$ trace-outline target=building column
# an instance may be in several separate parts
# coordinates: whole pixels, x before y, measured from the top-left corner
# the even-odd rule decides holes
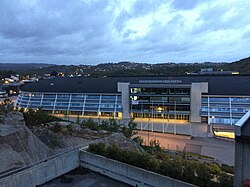
[[[191,88],[190,99],[191,97],[190,106],[190,122],[196,122],[200,123],[201,121],[201,103],[202,93],[208,93],[208,83],[206,82],[203,82],[199,83],[193,83],[191,84]]]
[[[129,105],[130,107],[129,94],[130,96],[129,91],[130,91],[129,88],[130,83],[128,83],[118,82],[118,92],[121,92],[122,94],[122,118],[125,119],[130,119],[130,110]]]

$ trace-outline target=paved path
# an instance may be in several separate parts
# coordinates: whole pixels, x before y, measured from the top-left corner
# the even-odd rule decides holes
[[[211,134],[207,134],[207,124],[203,123],[192,123],[188,122],[178,123],[168,123],[167,120],[162,121],[161,119],[151,119],[142,118],[138,119],[134,119],[137,124],[137,128],[138,130],[142,130],[160,132],[166,132],[174,134],[183,134],[190,135],[196,137],[205,137],[212,136]],[[109,118],[108,117],[104,119],[99,118],[91,117],[95,122],[100,123],[104,120],[108,120]],[[123,123],[121,124],[125,124],[129,121],[127,120],[123,120],[117,119],[118,124]],[[76,117],[70,117],[69,120],[76,121]],[[81,118],[81,120],[84,119],[89,119],[87,118]],[[63,116],[59,116],[62,117],[63,119]]]
[[[234,149],[235,149],[233,140],[223,140],[214,138],[198,137],[190,139],[188,136],[178,136],[166,134],[161,133],[149,132],[149,141],[152,140],[156,139],[160,141],[161,145],[165,148],[171,150],[184,151],[197,153],[203,155],[209,156],[214,158],[219,162],[224,163],[230,165],[234,165]],[[139,136],[143,137],[145,145],[146,144],[148,144],[148,132],[144,131],[139,131],[137,135],[135,136]]]
[[[177,123],[179,124],[174,123],[170,123],[154,122],[148,122],[136,121],[137,123],[137,129],[140,130],[155,132],[161,132],[166,133],[164,132],[175,134],[179,134],[190,135],[194,137],[210,137],[213,135],[207,133],[207,124],[199,123]]]

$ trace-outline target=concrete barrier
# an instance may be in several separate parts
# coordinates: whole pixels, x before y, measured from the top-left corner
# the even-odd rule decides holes
[[[187,187],[196,186],[191,184],[187,183],[168,177],[152,172],[133,166],[110,159],[107,158],[102,156],[93,154],[85,151],[86,150],[80,150],[80,166],[81,166],[100,173],[109,177],[123,182],[134,186],[143,187],[153,186],[162,187],[170,186],[173,187]]]
[[[77,148],[66,153],[58,155],[57,157],[51,159],[45,160],[36,164],[32,165],[32,167],[27,167],[27,169],[22,170],[18,172],[14,172],[5,177],[0,179],[0,187],[34,187],[34,186],[43,184],[76,168],[79,167],[79,149]]]

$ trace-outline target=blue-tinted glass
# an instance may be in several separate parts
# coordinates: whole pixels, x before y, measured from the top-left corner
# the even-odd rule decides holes
[[[69,98],[60,99],[62,98],[58,99],[57,98],[57,102],[69,102]]]
[[[250,98],[243,98],[237,97],[239,98],[231,98],[231,101],[237,103],[250,103]]]
[[[57,94],[57,98],[69,98],[70,96],[70,94]]]
[[[71,98],[74,99],[80,99],[85,97],[85,95],[81,94],[72,94]]]
[[[74,110],[81,111],[83,110],[83,107],[70,107],[70,110]]]
[[[208,98],[206,97],[202,97],[202,102],[208,102]]]
[[[68,106],[70,104],[68,103],[56,103],[56,106]]]
[[[103,112],[108,111],[116,111],[112,108],[102,108],[99,110]]]
[[[210,100],[210,102],[229,102],[229,98],[216,98],[212,97],[208,100]]]
[[[84,99],[71,99],[71,102],[84,102]]]
[[[115,100],[101,100],[101,103],[115,103]]]
[[[83,103],[70,103],[70,106],[83,106]]]
[[[30,101],[41,101],[41,99],[33,98],[31,98]]]
[[[100,95],[87,95],[87,99],[100,99]]]
[[[99,103],[99,100],[86,100],[86,103]]]
[[[56,94],[44,94],[44,98],[55,98],[56,96]]]
[[[85,107],[99,107],[99,105],[97,104],[87,104],[86,102]]]
[[[102,95],[102,99],[107,99],[116,100],[116,96],[112,95]]]
[[[92,108],[86,107],[85,106],[84,111],[98,111],[98,108]]]
[[[54,104],[55,103],[49,102],[42,102],[42,106],[53,106]]]
[[[68,108],[69,107],[57,106],[56,105],[55,109],[60,110],[67,110]]]

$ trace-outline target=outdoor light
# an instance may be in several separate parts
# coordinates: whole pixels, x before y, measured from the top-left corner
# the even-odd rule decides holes
[[[162,107],[158,107],[157,109],[158,111],[162,111]]]

